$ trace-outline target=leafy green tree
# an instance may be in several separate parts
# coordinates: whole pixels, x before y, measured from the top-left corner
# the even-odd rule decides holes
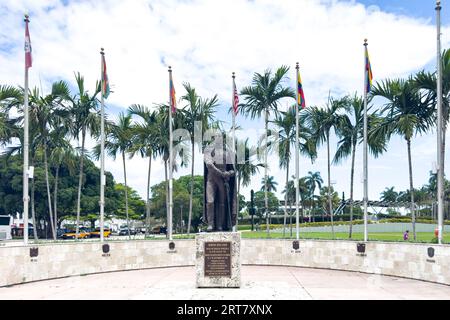
[[[123,219],[141,220],[145,215],[145,209],[146,205],[144,200],[139,196],[138,192],[130,187],[120,183],[115,185],[114,189],[116,193],[119,197],[118,206],[114,213],[114,216]],[[125,197],[125,194],[127,194],[127,201],[124,201]]]
[[[258,191],[254,193],[254,201],[256,212],[257,217],[258,215],[260,222],[263,217],[264,217],[265,211],[265,195],[264,191]],[[279,207],[279,201],[275,194],[269,191],[268,196],[268,207],[270,212],[277,212]]]
[[[181,211],[185,210],[189,207],[190,197],[188,192],[191,182],[191,176],[183,176],[177,179],[174,179],[173,183],[174,201],[174,214],[173,216],[174,222],[180,225],[181,217]],[[194,186],[192,226],[197,229],[200,223],[201,225],[201,218],[203,214],[203,199],[204,181],[203,176],[194,176]],[[152,186],[152,211],[155,217],[161,219],[166,220],[167,224],[166,205],[166,194],[167,190],[165,182],[160,183]]]

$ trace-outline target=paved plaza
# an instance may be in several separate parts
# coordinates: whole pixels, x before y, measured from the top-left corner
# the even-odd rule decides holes
[[[365,299],[369,300],[390,299],[450,299],[450,286],[408,279],[352,272],[293,267],[259,266],[242,266],[242,285],[240,289],[195,289],[195,267],[162,268],[88,275],[36,282],[0,288],[0,300],[13,299],[129,299],[137,300],[144,299],[155,299],[159,300],[178,299],[184,300],[195,299],[223,299],[238,300],[257,299],[261,300],[282,299],[308,300],[329,299]]]

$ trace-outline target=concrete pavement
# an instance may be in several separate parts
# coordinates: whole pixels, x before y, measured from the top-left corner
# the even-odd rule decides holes
[[[391,299],[450,299],[450,286],[441,285],[422,281],[352,272],[292,267],[262,266],[242,266],[242,287],[238,289],[195,289],[195,267],[163,268],[98,274],[43,281],[0,288],[0,300],[13,299],[47,299],[51,300],[80,299],[153,299],[157,300],[178,299],[184,300],[197,299],[220,299],[241,300],[256,299],[261,300],[284,299],[306,300],[315,299],[366,299],[370,300]]]

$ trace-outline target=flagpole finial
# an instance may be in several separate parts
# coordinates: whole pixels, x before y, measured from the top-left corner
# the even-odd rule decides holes
[[[234,80],[235,76],[235,72],[232,72],[232,77]]]
[[[29,16],[26,12],[24,15],[24,21],[28,23],[29,21]]]
[[[298,71],[299,67],[299,62],[296,62],[296,68]]]
[[[170,65],[168,68],[168,72],[171,73],[172,71],[172,69]]]
[[[104,48],[101,48],[101,53],[100,51],[101,55],[104,55]]]
[[[436,10],[440,10],[441,8],[441,2],[442,1],[438,0],[436,2]]]
[[[364,40],[364,46],[367,46],[368,45],[367,41],[368,41],[366,37]]]

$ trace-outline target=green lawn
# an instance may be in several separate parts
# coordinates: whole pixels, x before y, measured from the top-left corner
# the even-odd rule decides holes
[[[369,241],[381,241],[404,242],[403,237],[403,233],[399,232],[394,232],[390,233],[369,233]],[[300,232],[300,239],[318,239],[331,240],[332,236],[331,232]],[[266,231],[242,231],[242,238],[255,239],[268,239]],[[425,233],[417,233],[417,242],[424,242],[431,243],[434,237],[434,233]],[[348,240],[348,233],[335,233],[335,240]],[[193,234],[189,235],[182,235],[174,234],[173,239],[192,239],[196,236]],[[283,234],[279,232],[271,232],[269,238],[274,239],[283,239]],[[363,233],[353,233],[353,237],[352,240],[359,241],[363,241]],[[444,243],[450,243],[450,234],[444,234]],[[289,236],[289,232],[286,233],[285,239],[295,239],[295,230],[292,237]],[[412,234],[410,231],[410,238],[409,242],[414,242],[412,239]]]
[[[393,232],[391,233],[369,233],[369,240],[380,241],[391,241],[404,242],[403,237],[403,233],[399,232]],[[329,240],[333,238],[331,232],[300,232],[300,239],[324,239]],[[267,233],[264,231],[258,231],[256,232],[242,232],[242,237],[245,238],[259,239],[263,239],[267,238]],[[417,242],[431,242],[434,237],[434,233],[417,233]],[[335,233],[335,239],[342,240],[348,240],[348,233]],[[270,238],[277,239],[283,238],[283,233],[270,233]],[[353,240],[363,240],[363,233],[353,233]],[[450,243],[450,234],[444,234],[444,243]],[[412,237],[413,237],[412,232],[410,232],[410,242],[413,242]],[[288,231],[285,238],[290,239],[289,233]],[[292,239],[295,239],[295,231],[294,231]]]

